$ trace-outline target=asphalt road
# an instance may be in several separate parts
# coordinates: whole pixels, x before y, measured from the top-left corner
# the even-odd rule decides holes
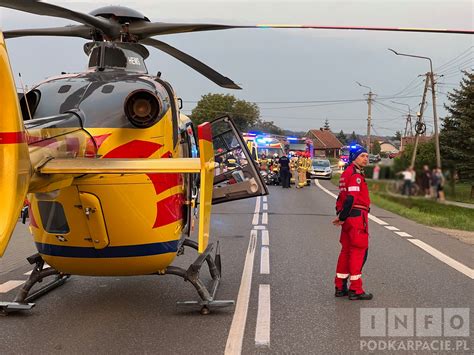
[[[461,335],[456,336],[416,337],[412,334],[396,337],[392,334],[380,337],[360,336],[366,324],[361,316],[375,308],[381,309],[386,316],[385,322],[390,322],[390,314],[405,311],[419,318],[421,308],[442,314],[443,331],[448,330],[449,309],[454,308],[470,311],[473,305],[473,246],[375,207],[371,213],[385,223],[371,221],[369,257],[364,269],[364,283],[367,291],[374,293],[374,300],[365,302],[334,298],[333,278],[339,249],[338,229],[329,223],[334,216],[334,198],[316,185],[301,190],[271,187],[268,198],[246,200],[215,206],[212,221],[212,238],[220,241],[223,266],[223,278],[217,298],[237,300],[237,306],[212,310],[211,315],[201,316],[197,309],[177,307],[175,301],[196,300],[197,295],[191,285],[174,276],[153,276],[110,278],[74,276],[64,285],[36,301],[36,307],[29,312],[0,317],[0,354],[117,354],[212,354],[217,353],[270,354],[329,354],[382,352],[384,343],[394,339],[405,344],[415,340],[458,341],[459,349],[447,353],[473,353],[472,337]],[[0,262],[0,287],[10,280],[26,280],[24,273],[31,269],[23,257],[35,252],[24,227],[20,224],[15,233],[8,253]],[[196,255],[188,251],[177,263],[183,266],[190,263]],[[18,287],[0,294],[0,301],[12,300]],[[464,324],[457,330],[473,332],[469,320],[463,315]],[[377,348],[367,348],[367,341],[380,341]],[[321,182],[322,186],[335,193],[335,188],[328,182]],[[427,245],[442,253],[428,252],[419,246]],[[382,327],[389,333],[392,326],[388,323]],[[425,349],[424,353],[433,353],[437,348]],[[402,348],[389,353],[405,353]],[[407,353],[423,353],[421,349]]]

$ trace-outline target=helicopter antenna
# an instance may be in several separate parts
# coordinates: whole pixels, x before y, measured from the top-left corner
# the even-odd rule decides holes
[[[25,87],[22,80],[21,73],[19,73],[19,78],[25,100],[25,102],[27,109],[29,117],[29,119],[32,119],[31,111],[29,105],[28,99],[27,99]]]

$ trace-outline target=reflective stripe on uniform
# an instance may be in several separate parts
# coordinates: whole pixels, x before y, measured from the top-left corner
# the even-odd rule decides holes
[[[349,188],[348,186],[348,191],[360,191],[360,187],[358,186],[350,186]]]
[[[336,273],[337,278],[340,278],[345,279],[349,277],[349,274],[346,274]]]
[[[352,275],[350,276],[350,280],[353,281],[357,280],[361,278],[361,274],[357,275]]]

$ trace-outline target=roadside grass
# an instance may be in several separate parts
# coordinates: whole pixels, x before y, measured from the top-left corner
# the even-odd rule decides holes
[[[474,231],[474,209],[463,208],[456,206],[439,204],[434,201],[400,197],[379,193],[373,193],[370,200],[379,207],[383,208],[407,218],[414,220],[425,225],[442,227],[444,228],[470,231]]]
[[[386,185],[390,182],[381,180],[377,181],[373,181],[367,180],[369,186],[371,201],[377,206],[397,214],[425,225],[432,226],[469,231],[474,231],[474,209],[463,208],[456,206],[440,204],[432,200],[428,200],[419,198],[408,198],[401,196],[394,196],[386,193]],[[330,180],[337,186],[340,175],[336,175]]]

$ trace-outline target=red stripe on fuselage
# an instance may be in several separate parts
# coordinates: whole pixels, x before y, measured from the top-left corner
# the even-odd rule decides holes
[[[155,173],[151,174],[146,174],[152,182],[154,186],[156,194],[157,195],[167,190],[168,189],[182,184],[182,174],[176,173]],[[167,152],[161,156],[162,159],[171,157],[171,152]]]
[[[162,200],[157,202],[157,214],[155,222],[152,228],[158,228],[180,220],[182,219],[183,215],[183,209],[184,195],[181,193],[179,193],[166,198]]]
[[[22,143],[26,142],[25,132],[0,132],[0,144],[15,144]]]
[[[138,140],[133,140],[114,149],[105,154],[103,158],[148,158],[163,146],[160,144],[146,141]]]

